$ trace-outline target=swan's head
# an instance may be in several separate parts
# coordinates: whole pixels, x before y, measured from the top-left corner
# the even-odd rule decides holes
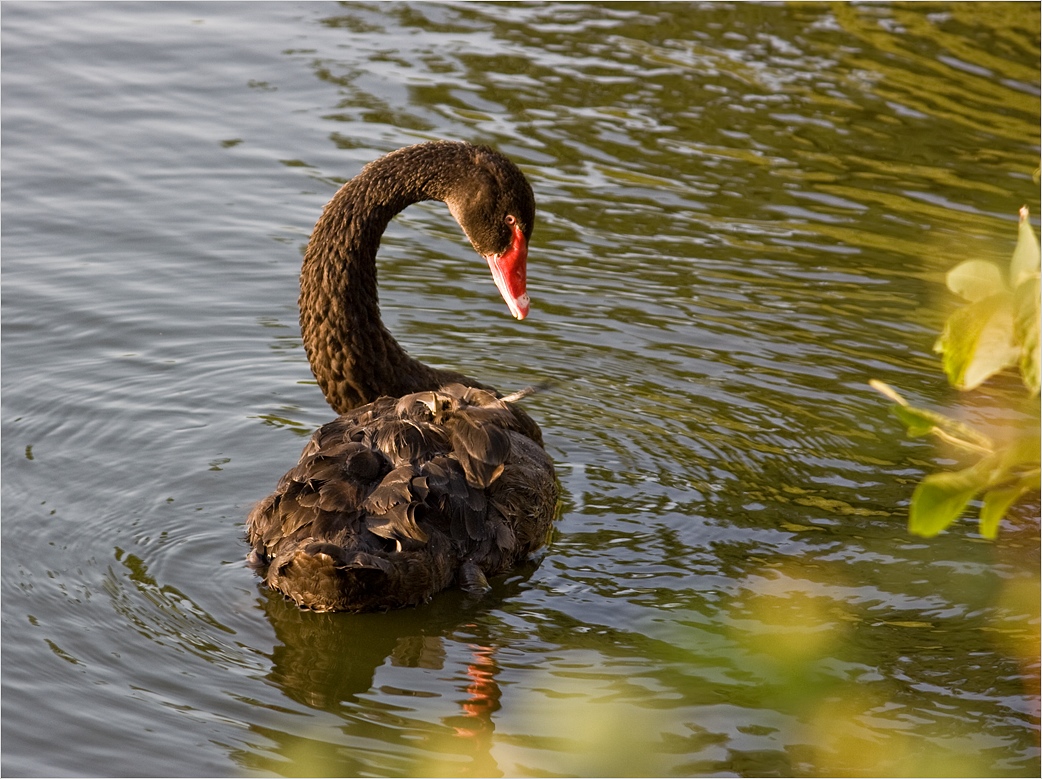
[[[514,164],[497,152],[486,148],[477,148],[472,164],[445,202],[478,253],[487,261],[498,289],[514,317],[524,319],[528,312],[530,302],[526,289],[526,278],[528,243],[534,226],[535,206],[532,189],[524,175]]]

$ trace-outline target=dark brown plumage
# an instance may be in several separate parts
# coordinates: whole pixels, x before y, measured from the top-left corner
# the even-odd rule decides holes
[[[315,432],[296,466],[281,479],[274,493],[254,507],[246,522],[251,562],[268,584],[302,606],[319,611],[368,611],[418,604],[452,584],[477,594],[488,589],[487,578],[508,569],[546,543],[557,499],[556,478],[537,425],[514,401],[460,374],[434,369],[409,357],[381,323],[377,298],[375,257],[382,233],[395,214],[418,200],[443,199],[479,254],[488,261],[498,287],[515,317],[526,316],[525,262],[536,209],[529,182],[511,162],[494,150],[441,140],[398,150],[368,165],[333,196],[312,233],[301,273],[301,330],[312,369],[330,405],[342,416]]]

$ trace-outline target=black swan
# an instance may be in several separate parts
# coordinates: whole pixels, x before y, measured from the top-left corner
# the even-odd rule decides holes
[[[531,187],[521,171],[498,151],[459,142],[435,141],[400,149],[370,163],[334,195],[317,222],[306,251],[301,274],[300,319],[304,345],[317,382],[339,418],[315,431],[296,466],[282,477],[274,493],[255,506],[246,523],[250,563],[270,586],[303,607],[318,611],[372,611],[418,604],[454,584],[475,595],[489,590],[487,578],[507,570],[547,543],[557,499],[556,477],[537,424],[515,403],[525,392],[501,398],[496,391],[458,373],[431,368],[410,357],[383,326],[379,313],[375,259],[380,239],[391,219],[410,204],[426,200],[443,200],[479,254],[488,261],[495,282],[515,318],[527,316],[526,260],[536,210]]]

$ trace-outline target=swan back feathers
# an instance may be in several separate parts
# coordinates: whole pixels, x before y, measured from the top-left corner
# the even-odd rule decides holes
[[[383,397],[319,428],[305,447],[298,464],[281,479],[274,494],[258,504],[246,522],[253,563],[271,584],[307,608],[358,611],[418,603],[455,581],[465,588],[483,589],[485,578],[505,570],[545,543],[554,506],[540,506],[537,495],[556,495],[553,467],[546,453],[525,434],[530,420],[522,411],[485,390],[452,383],[437,390],[413,393],[398,399]]]

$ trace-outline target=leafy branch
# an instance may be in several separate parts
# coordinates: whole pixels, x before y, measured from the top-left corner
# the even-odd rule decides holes
[[[1000,371],[1017,366],[1029,397],[1040,395],[1040,247],[1030,223],[1026,206],[1020,209],[1018,240],[1007,272],[992,262],[977,260],[964,261],[946,275],[947,288],[968,302],[951,314],[934,348],[942,355],[942,364],[950,384],[960,390],[972,390]],[[1010,439],[999,442],[967,425],[936,412],[911,406],[899,393],[881,381],[871,380],[870,385],[895,403],[890,409],[905,426],[910,437],[932,435],[977,458],[976,464],[959,471],[930,474],[914,490],[910,506],[909,532],[928,537],[940,533],[965,512],[970,501],[982,494],[979,527],[982,537],[995,539],[1001,520],[1013,504],[1024,495],[1041,489],[1039,420],[1019,425]]]

